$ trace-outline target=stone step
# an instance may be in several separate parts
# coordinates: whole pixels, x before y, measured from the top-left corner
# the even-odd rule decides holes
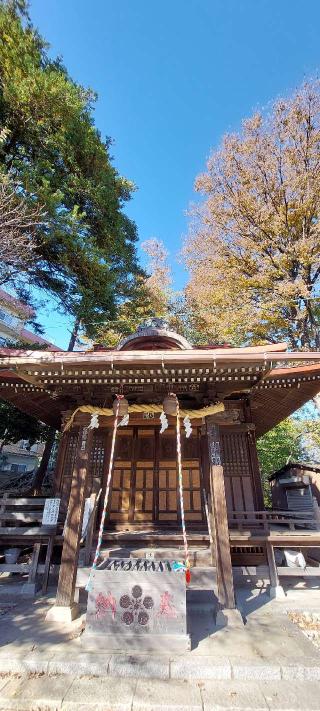
[[[113,547],[106,547],[101,550],[101,556],[104,558],[110,557],[127,558],[153,558],[157,560],[162,559],[182,561],[185,559],[185,554],[183,546],[175,547],[144,547],[129,546],[125,548]],[[191,567],[210,567],[212,564],[211,552],[209,548],[191,548],[189,550]]]
[[[266,682],[262,683],[234,681],[207,682],[199,686],[196,682],[170,681],[160,681],[101,679],[86,677],[79,679],[72,675],[63,679],[59,677],[48,679],[44,677],[23,680],[17,678],[3,687],[0,702],[0,710],[16,709],[24,711],[55,709],[59,711],[76,711],[81,708],[90,711],[159,711],[243,711],[265,711],[277,709],[284,711],[309,710],[319,710],[319,699],[320,686],[319,682],[312,682],[306,689],[303,682],[277,682],[271,686]]]
[[[252,681],[231,680],[209,681],[199,684],[197,679],[188,681],[169,679],[160,679],[156,680],[136,679],[97,678],[93,676],[83,676],[79,679],[75,673],[67,676],[35,676],[31,678],[23,677],[11,679],[0,678],[0,710],[14,709],[24,711],[45,711],[49,709],[59,711],[75,711],[82,709],[89,711],[174,711],[265,711],[278,709],[284,711],[304,711],[319,710],[320,683],[316,681],[306,683],[302,681],[274,681],[271,686],[270,681]]]
[[[187,588],[187,600],[189,604],[196,605],[200,605],[204,602],[204,597],[203,593],[208,593],[209,598],[216,587],[216,572],[214,568],[205,566],[201,567],[191,567],[191,580]],[[77,588],[84,588],[87,583],[91,568],[88,566],[79,566],[77,572],[77,577],[76,584]]]
[[[278,661],[274,659],[253,657],[238,657],[206,655],[195,655],[191,652],[169,657],[162,653],[145,655],[139,654],[109,653],[101,648],[99,653],[78,651],[74,654],[65,655],[61,654],[31,653],[27,655],[1,655],[0,690],[5,678],[8,682],[13,675],[47,675],[46,679],[57,674],[63,676],[73,674],[79,678],[86,675],[107,678],[167,680],[195,680],[199,681],[242,680],[247,684],[253,681],[266,681],[274,683],[280,681],[320,682],[320,661],[314,657],[297,657],[291,660],[282,658]],[[3,693],[1,689],[0,699]]]

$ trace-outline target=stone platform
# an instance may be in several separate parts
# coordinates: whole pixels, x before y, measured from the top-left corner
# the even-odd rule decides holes
[[[0,598],[0,673],[62,675],[91,675],[110,678],[139,679],[216,681],[239,680],[258,681],[320,680],[320,652],[288,618],[287,611],[294,610],[320,612],[320,597],[318,589],[306,589],[306,586],[288,590],[285,601],[271,601],[265,588],[252,588],[248,584],[236,587],[238,603],[245,624],[218,629],[215,620],[216,608],[214,594],[208,587],[210,575],[206,570],[201,576],[193,576],[193,582],[187,594],[187,623],[191,641],[191,650],[182,654],[169,654],[164,645],[152,654],[126,653],[107,653],[103,644],[97,647],[95,651],[85,652],[80,641],[84,625],[85,599],[81,617],[69,624],[59,625],[45,621],[46,614],[54,602],[54,595],[27,600],[3,592]]]

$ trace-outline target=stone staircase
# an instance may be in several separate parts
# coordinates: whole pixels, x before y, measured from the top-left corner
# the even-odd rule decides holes
[[[105,547],[100,551],[103,558],[113,557],[112,558],[135,558],[162,560],[172,560],[183,561],[185,557],[184,549],[182,544],[178,546],[171,547],[161,546],[143,546],[131,544],[124,547],[115,546]],[[189,547],[190,559],[192,568],[212,568],[212,563],[210,547]]]

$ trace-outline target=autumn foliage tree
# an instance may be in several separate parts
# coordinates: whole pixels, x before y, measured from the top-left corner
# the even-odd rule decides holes
[[[142,243],[141,247],[147,258],[146,274],[137,277],[131,298],[125,298],[119,306],[116,319],[107,321],[97,329],[96,342],[112,347],[116,346],[122,338],[134,332],[140,324],[154,317],[161,317],[171,321],[173,317],[172,308],[174,297],[172,290],[172,276],[170,267],[168,263],[168,253],[162,241],[155,238],[151,238]]]
[[[320,349],[319,327],[320,305],[319,293],[320,267],[320,81],[310,81],[288,98],[278,100],[267,117],[259,113],[244,121],[241,133],[225,135],[220,148],[212,153],[207,165],[207,171],[196,179],[196,190],[205,197],[193,210],[191,230],[184,249],[185,260],[190,272],[190,279],[186,291],[186,298],[195,320],[208,340],[226,341],[238,344],[286,340],[293,348]]]

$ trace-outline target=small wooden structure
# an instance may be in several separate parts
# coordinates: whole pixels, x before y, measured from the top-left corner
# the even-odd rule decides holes
[[[175,418],[168,416],[169,428],[161,435],[159,416],[164,398],[170,392],[177,394],[181,410],[193,413],[191,438],[182,435],[182,453],[185,517],[189,537],[209,543],[204,491],[209,502],[209,514],[220,607],[232,610],[236,605],[233,582],[232,563],[242,564],[268,555],[269,564],[273,565],[273,541],[269,522],[257,531],[252,524],[264,510],[262,489],[255,440],[313,397],[320,390],[320,353],[288,353],[286,343],[242,348],[216,347],[194,347],[159,320],[154,320],[111,350],[100,348],[84,352],[57,352],[0,350],[0,396],[25,411],[62,431],[54,482],[55,490],[68,509],[62,555],[56,605],[65,615],[72,614],[84,504],[86,497],[102,488],[102,501],[106,485],[113,423],[112,405],[116,394],[123,393],[129,402],[130,419],[127,425],[118,429],[110,500],[104,537],[120,536],[122,543],[135,532],[154,542],[164,538],[172,544],[177,540],[181,546],[181,518],[178,500]],[[99,415],[99,428],[90,429],[91,414],[100,407],[107,411]],[[246,526],[241,524],[237,512],[248,514]],[[205,407],[219,405],[214,411]]]
[[[292,462],[287,464],[278,470],[269,477],[271,487],[272,503],[275,509],[280,508],[286,510],[297,511],[314,509],[314,500],[320,507],[320,463],[306,462]]]

